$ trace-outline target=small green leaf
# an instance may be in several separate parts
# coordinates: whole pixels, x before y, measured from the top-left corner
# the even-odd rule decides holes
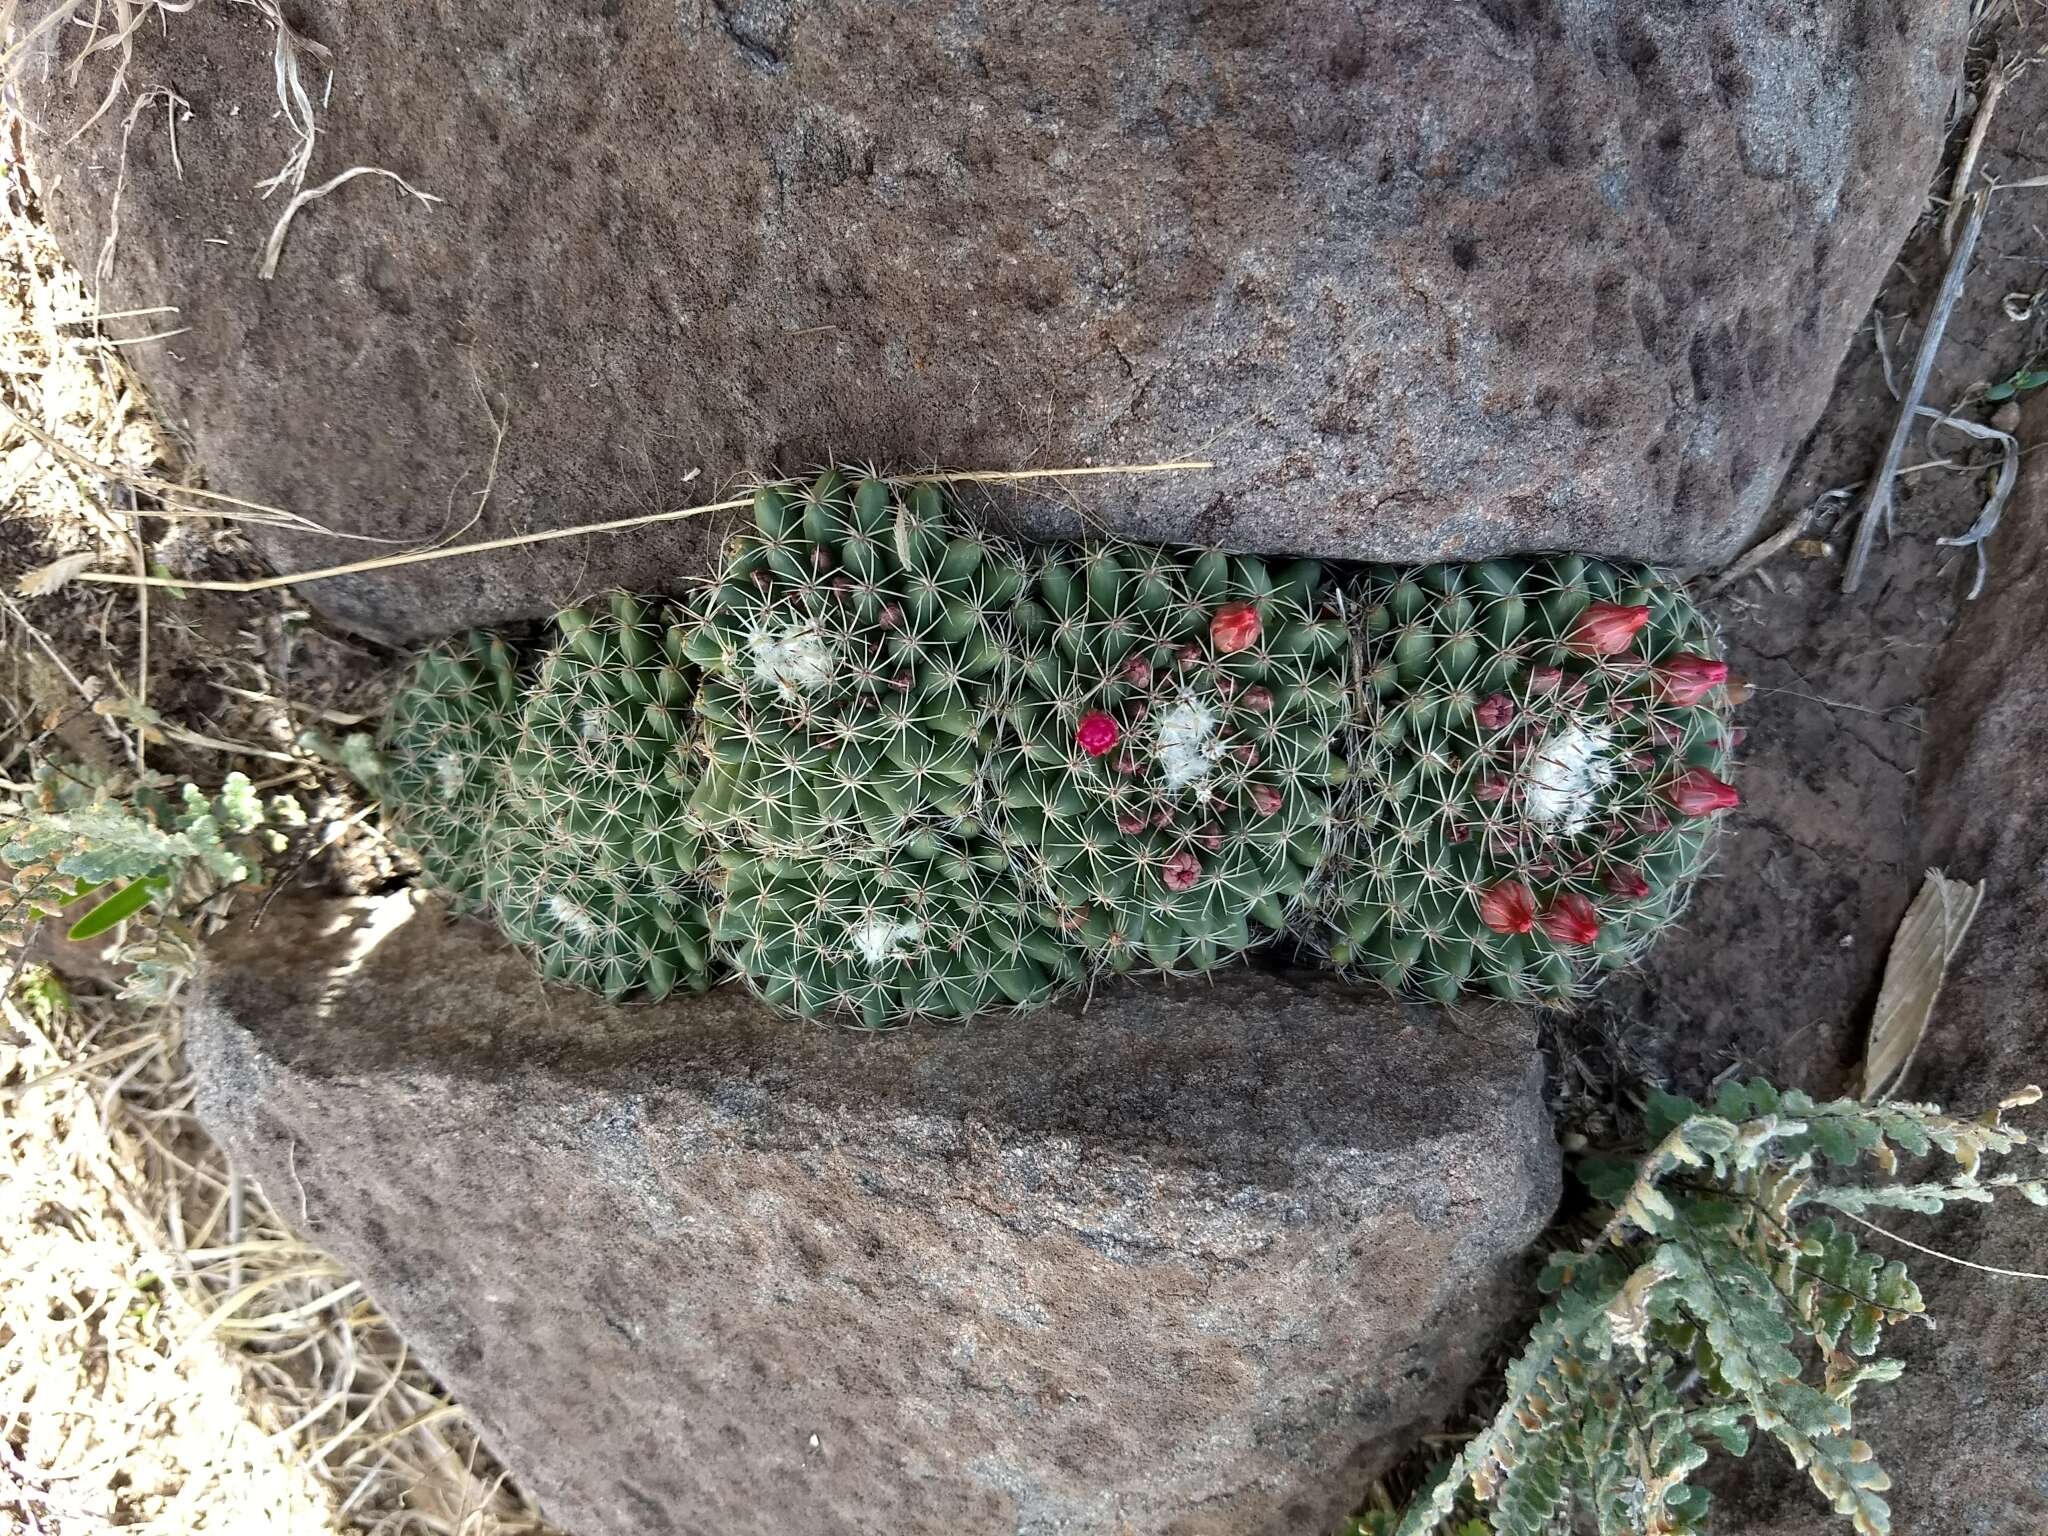
[[[159,882],[152,880],[137,880],[128,884],[114,895],[98,904],[68,930],[68,938],[73,941],[82,941],[96,937],[138,913],[148,902]]]

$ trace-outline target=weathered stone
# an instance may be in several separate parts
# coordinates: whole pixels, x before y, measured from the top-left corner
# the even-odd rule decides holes
[[[189,1036],[205,1117],[307,1231],[346,1260],[554,1516],[582,1536],[692,1532],[1315,1532],[1329,1529],[1413,1434],[1452,1407],[1523,1292],[1522,1253],[1550,1214],[1560,1183],[1531,1029],[1516,1013],[1410,1011],[1328,981],[1231,972],[1213,984],[1129,984],[1016,1020],[865,1036],[774,1017],[732,989],[663,1007],[617,1008],[550,990],[482,928],[401,896],[352,904],[284,903],[217,957]]]
[[[354,166],[386,166],[446,202],[426,210],[383,179],[359,178],[298,213],[273,282],[257,270],[285,197],[258,195],[294,144],[276,107],[272,36],[253,7],[206,6],[134,31],[131,89],[169,85],[183,98],[174,147],[159,116],[116,105],[71,143],[103,92],[103,58],[69,87],[63,60],[25,87],[56,228],[88,269],[120,216],[103,295],[107,309],[177,304],[178,337],[127,349],[222,490],[291,508],[341,531],[421,542],[463,522],[484,482],[494,436],[480,391],[510,423],[477,538],[595,521],[690,501],[734,478],[840,458],[995,469],[1213,456],[1215,472],[1068,485],[1089,520],[1133,535],[1348,557],[1420,559],[1558,546],[1692,563],[1727,557],[1753,533],[1929,183],[1970,7],[1959,0],[1529,0],[1188,4],[1167,0],[987,6],[960,0],[593,0],[435,9],[303,0],[292,24],[332,60],[300,50],[319,133],[307,185]],[[608,581],[657,590],[704,566],[712,529],[672,524],[313,586],[307,596],[338,619],[395,637],[537,612]],[[256,538],[282,568],[306,568],[380,550],[260,529]],[[1075,526],[1065,505],[1011,493],[1002,508],[1038,528]],[[124,337],[166,327],[151,315],[109,326]]]

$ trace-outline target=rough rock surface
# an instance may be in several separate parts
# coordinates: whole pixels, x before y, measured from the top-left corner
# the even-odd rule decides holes
[[[403,896],[350,903],[285,902],[217,959],[189,1038],[206,1118],[307,1231],[347,1260],[555,1518],[583,1536],[703,1532],[1315,1532],[1329,1530],[1416,1431],[1454,1404],[1522,1290],[1521,1255],[1552,1211],[1560,1180],[1531,1031],[1513,1012],[1411,1012],[1331,983],[1234,972],[1204,985],[1133,985],[1014,1021],[866,1037],[774,1017],[731,989],[680,1004],[624,1010],[539,987],[524,962],[477,927]]]
[[[1022,7],[939,0],[616,0],[415,8],[306,0],[290,8],[317,132],[307,187],[357,165],[388,167],[446,202],[426,210],[381,178],[358,178],[297,214],[272,282],[257,267],[285,198],[256,190],[290,158],[295,133],[276,108],[273,36],[254,7],[204,7],[135,31],[128,89],[178,93],[175,150],[157,101],[131,118],[125,97],[71,142],[104,93],[104,54],[70,87],[62,60],[27,95],[56,228],[88,270],[106,250],[105,309],[176,305],[180,336],[127,349],[222,490],[293,509],[339,531],[419,541],[463,523],[485,481],[494,438],[485,396],[510,424],[477,538],[671,507],[746,473],[799,470],[826,458],[1003,468],[1214,456],[1215,473],[1089,483],[1069,506],[1011,493],[1007,511],[1043,528],[1084,516],[1130,534],[1350,557],[1425,558],[1561,546],[1687,562],[1725,558],[1752,535],[1923,195],[1960,58],[1963,0],[1516,0],[1189,4],[1181,0],[1074,0]],[[608,581],[660,589],[705,563],[707,525],[674,524],[309,587],[331,616],[393,637],[536,612]],[[380,548],[259,530],[262,549],[287,569],[356,558]],[[167,328],[152,314],[109,324],[122,337]]]

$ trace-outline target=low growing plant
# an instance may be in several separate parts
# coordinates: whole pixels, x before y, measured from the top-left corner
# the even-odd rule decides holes
[[[23,943],[37,922],[68,916],[67,937],[80,941],[96,938],[131,922],[138,925],[112,959],[132,966],[123,995],[149,1000],[167,996],[191,973],[195,959],[196,919],[206,904],[230,889],[262,881],[264,862],[287,847],[286,831],[306,825],[303,809],[289,794],[262,799],[244,774],[232,773],[212,796],[190,783],[99,781],[82,769],[44,765],[0,846],[0,860],[11,866],[11,900],[0,920],[0,946]]]
[[[1709,1494],[1691,1480],[1715,1448],[1740,1456],[1759,1432],[1779,1442],[1859,1536],[1886,1536],[1888,1475],[1853,1426],[1857,1390],[1897,1379],[1903,1364],[1877,1354],[1885,1329],[1922,1317],[1925,1306],[1903,1263],[1864,1250],[1854,1230],[1869,1212],[1892,1209],[1929,1213],[2011,1192],[2048,1206],[2044,1183],[1986,1165],[2028,1141],[2003,1116],[2042,1097],[2030,1086],[1979,1118],[1952,1117],[1933,1105],[1815,1100],[1754,1082],[1726,1084],[1710,1107],[1660,1093],[1647,1106],[1654,1148],[1640,1160],[1588,1159],[1580,1176],[1609,1209],[1603,1226],[1578,1249],[1553,1255],[1541,1283],[1552,1299],[1507,1375],[1506,1402],[1396,1527],[1396,1536],[1441,1532],[1466,1501],[1485,1509],[1495,1536],[1543,1536],[1566,1528],[1614,1536],[1688,1536],[1705,1530]]]

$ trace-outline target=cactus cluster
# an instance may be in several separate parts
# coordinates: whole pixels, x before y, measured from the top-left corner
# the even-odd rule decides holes
[[[1510,998],[1561,1002],[1579,990],[1593,968],[1622,966],[1679,913],[1710,848],[1714,813],[1737,802],[1723,778],[1734,741],[1715,633],[1684,592],[1650,570],[1569,556],[1367,571],[1350,594],[1350,618],[1362,642],[1357,707],[1345,749],[1352,773],[1336,818],[1340,842],[1315,883],[1307,932],[1338,965],[1374,976],[1393,990],[1449,999],[1472,987]]]
[[[505,776],[517,733],[521,688],[516,657],[505,641],[476,631],[427,650],[415,660],[384,718],[377,743],[384,774],[382,788],[395,829],[414,851],[429,882],[446,891],[457,907],[472,910],[480,903],[484,879],[486,836],[506,799]]]
[[[964,1019],[995,1008],[1036,1006],[1082,978],[1080,960],[1037,923],[1002,858],[993,848],[969,854],[926,847],[850,865],[808,863],[796,866],[731,856],[715,933],[762,997],[808,1017],[836,1015],[870,1028],[889,1027],[915,1018]]]
[[[430,876],[532,950],[546,974],[614,997],[706,988],[726,965],[777,1006],[875,1027],[1040,1004],[1099,970],[1207,971],[1277,932],[1399,992],[1450,999],[1467,990],[1558,1003],[1633,956],[1679,914],[1733,790],[1722,780],[1735,739],[1715,633],[1682,592],[1647,569],[1568,556],[1367,570],[1334,587],[1317,564],[1103,542],[1023,552],[960,521],[936,484],[827,474],[762,489],[718,579],[681,609],[619,594],[601,611],[569,610],[527,684],[505,643],[474,634],[421,658],[383,728],[390,808]]]
[[[508,936],[534,953],[545,975],[617,998],[640,992],[657,999],[679,986],[702,992],[715,976],[709,936],[712,893],[702,875],[699,842],[684,813],[697,781],[688,742],[696,670],[684,654],[685,630],[656,605],[621,592],[600,612],[570,609],[556,616],[557,643],[543,658],[525,702],[507,776],[509,793],[487,846],[486,906]]]
[[[1110,969],[1208,970],[1252,945],[1257,927],[1276,929],[1322,856],[1329,816],[1332,737],[1343,711],[1343,626],[1318,616],[1320,568],[1304,561],[1275,575],[1260,559],[1108,543],[1046,553],[1013,617],[1018,643],[986,767],[1005,842],[1045,921]]]
[[[806,485],[766,487],[754,498],[754,532],[736,539],[722,577],[706,596],[687,653],[706,673],[698,705],[709,757],[689,807],[694,824],[724,846],[784,860],[823,860],[896,849],[921,832],[974,835],[977,736],[991,710],[1003,645],[1002,617],[1024,582],[1016,553],[955,521],[936,485],[848,479],[830,470]]]

